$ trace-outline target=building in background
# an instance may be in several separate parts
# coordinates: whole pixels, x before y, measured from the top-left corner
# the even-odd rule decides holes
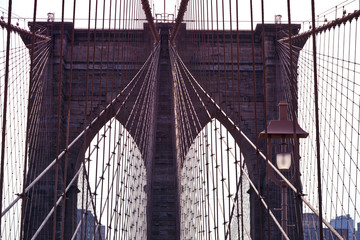
[[[101,238],[99,235],[99,231],[97,231],[95,237],[93,238],[96,225],[95,224],[95,218],[91,211],[87,210],[86,213],[86,221],[84,216],[84,221],[82,226],[83,232],[82,230],[82,234],[80,228],[79,229],[77,232],[77,238],[75,238],[79,240],[83,239],[90,240],[94,239],[97,240],[105,239],[105,226],[101,225],[99,226],[101,235]],[[82,209],[78,209],[77,212],[77,223],[79,224],[82,214]],[[84,236],[81,239],[81,234]],[[85,227],[86,224],[86,229]]]
[[[350,215],[348,214],[344,216],[339,216],[334,219],[330,220],[330,225],[334,228],[345,238],[349,240],[354,240],[355,227],[354,222]]]
[[[360,238],[360,223],[357,223],[357,230],[355,236],[357,240],[359,240]]]
[[[303,220],[302,218],[303,224],[304,236],[304,240],[319,239],[319,223],[318,216],[314,213],[303,213]]]
[[[357,232],[355,228],[354,221],[348,213],[347,215],[343,216],[339,216],[334,219],[330,219],[330,225],[346,240],[353,240],[357,239],[360,240],[360,223],[357,223]],[[319,220],[317,215],[313,213],[303,213],[303,220],[304,240],[320,239],[319,224]],[[328,240],[332,239],[336,239],[335,235],[331,232],[329,228],[323,227],[324,235],[324,239]]]

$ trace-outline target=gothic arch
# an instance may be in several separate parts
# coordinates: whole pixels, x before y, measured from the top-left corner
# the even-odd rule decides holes
[[[80,166],[84,157],[85,153],[88,148],[89,144],[99,132],[109,121],[115,117],[115,121],[119,121],[120,124],[129,132],[130,136],[134,139],[136,146],[139,146],[138,141],[140,139],[136,139],[134,129],[130,129],[126,127],[126,119],[128,119],[128,115],[125,111],[121,111],[117,114],[117,107],[118,106],[110,104],[108,108],[105,109],[103,114],[98,117],[97,117],[91,122],[91,126],[89,130],[87,131],[86,132],[86,141],[82,140],[81,140],[79,144],[80,146],[79,150],[77,154],[75,154],[76,158],[75,167],[76,171]],[[144,152],[141,152],[141,155],[144,156]]]

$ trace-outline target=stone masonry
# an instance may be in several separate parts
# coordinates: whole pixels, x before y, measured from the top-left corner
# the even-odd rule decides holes
[[[260,133],[255,131],[251,44],[251,31],[226,32],[223,39],[223,32],[187,30],[183,23],[176,41],[176,48],[196,78],[233,121],[238,124],[254,143]],[[149,183],[146,189],[148,196],[148,240],[180,240],[180,216],[178,187],[182,181],[178,177],[180,165],[177,159],[174,126],[172,82],[168,43],[170,24],[159,24],[161,43],[158,78],[157,111],[153,127],[155,136],[151,144],[153,153],[151,159],[145,159]],[[84,123],[85,89],[88,30],[76,29],[73,60],[73,77],[71,103],[70,141],[74,139],[97,115],[128,82],[134,76],[148,56],[154,44],[149,28],[145,23],[143,30],[123,30],[118,38],[110,38],[122,42],[114,49],[122,55],[114,61],[107,55],[112,51],[101,51],[102,32],[90,31],[90,46],[96,45],[90,54],[91,62],[94,66],[95,82],[86,90],[99,89],[95,97],[99,99],[88,111],[87,123]],[[59,64],[62,64],[62,83],[65,88],[69,86],[69,70],[72,23],[66,23],[63,54],[63,62],[60,62],[60,23],[43,22],[39,24],[47,28],[47,34],[52,37],[52,52],[43,75],[46,85],[44,92],[44,107],[39,118],[43,130],[39,132],[39,136],[46,139],[41,146],[32,146],[30,150],[30,171],[36,173],[28,177],[29,181],[56,157],[56,130]],[[282,30],[287,29],[287,25],[267,24],[265,28],[265,39],[261,38],[261,24],[254,30],[255,42],[256,99],[258,112],[258,131],[262,131],[268,123],[263,122],[264,112],[262,42],[265,41],[267,90],[267,120],[278,119],[277,103],[285,97],[278,93],[284,77],[276,50],[276,39],[280,37],[278,33]],[[27,201],[34,208],[26,210],[25,227],[25,239],[32,235],[52,205],[54,181],[50,172],[36,187],[37,191]],[[244,156],[250,176],[256,184],[259,179],[263,196],[265,193],[265,165],[261,163],[260,176],[257,172],[256,152],[244,143],[228,122],[214,110],[212,117],[217,118],[233,135],[238,144],[244,148]],[[259,208],[257,195],[250,189],[251,233],[254,239],[260,239],[260,235],[266,236],[268,230],[264,208]],[[66,224],[67,233],[64,238],[69,239],[76,226],[77,211],[76,206],[78,190],[74,185],[67,197]],[[84,142],[80,142],[69,154],[68,179],[72,177],[79,167],[84,153]],[[60,149],[64,149],[65,137],[67,105],[69,97],[67,91],[62,91]],[[110,67],[115,67],[120,70],[118,75],[108,77],[114,85],[110,88],[100,84],[101,76],[105,79],[105,73],[101,70]],[[270,203],[271,209],[280,207],[280,192],[277,186],[270,184],[270,197],[277,200]],[[99,120],[89,132],[89,141],[113,115],[109,113],[104,119]],[[240,64],[233,77],[231,54],[236,54],[238,46]],[[38,239],[49,239],[52,234],[52,218]],[[272,239],[280,239],[278,231],[272,226],[271,231]],[[125,110],[118,120],[124,124],[129,111]],[[125,41],[124,35],[133,35],[137,42]],[[296,239],[296,227],[289,229],[291,239]],[[104,36],[119,34],[115,31],[105,29]],[[201,125],[205,126],[211,119],[204,115]],[[46,149],[46,159],[39,162],[39,158]],[[299,25],[294,25],[294,34],[299,30]],[[238,83],[240,92],[235,95],[233,90],[237,89]],[[99,65],[101,56],[105,59],[103,65]],[[266,149],[264,140],[260,145],[261,149]],[[240,81],[232,85],[234,77]],[[240,107],[237,100],[233,101],[234,96],[240,100]],[[239,36],[239,46],[234,45]],[[241,109],[241,118],[237,109]],[[63,173],[63,164],[59,175]],[[44,202],[51,203],[44,206]],[[295,224],[294,220],[288,223]],[[200,115],[206,113],[199,111]],[[129,105],[124,109],[130,109]],[[128,129],[131,135],[132,130]],[[294,216],[295,212],[290,213]]]

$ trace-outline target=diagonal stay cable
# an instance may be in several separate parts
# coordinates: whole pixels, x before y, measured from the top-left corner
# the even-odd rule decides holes
[[[187,68],[174,48],[172,46],[172,49],[179,60],[179,61],[183,67],[189,75],[196,86],[210,101],[216,108],[234,127],[241,135],[251,147],[255,149],[265,161],[266,157],[246,135],[243,131],[241,131],[238,127],[226,114],[215,102],[201,86],[196,80]],[[297,190],[273,164],[273,163],[269,162],[269,166],[273,169],[286,184],[297,194]],[[322,217],[322,222],[328,227],[333,234],[340,239],[343,239],[335,229],[323,218]],[[317,215],[319,216],[318,212],[310,203],[304,196],[301,196],[302,201]],[[196,92],[195,86],[193,86],[193,87]],[[201,101],[202,101],[199,95],[198,96]],[[209,115],[210,118],[210,113],[207,111]],[[206,105],[203,102],[204,106]]]
[[[146,67],[150,62],[155,52],[159,47],[157,45],[142,67],[139,71],[134,77],[125,87],[99,114],[86,128],[88,131],[94,123],[100,118],[118,101],[120,101],[120,97],[122,97],[124,92],[133,85],[137,84],[139,77],[143,72]],[[27,193],[56,163],[56,158],[27,186],[24,193]],[[11,208],[11,207],[15,205],[17,201],[22,198],[19,196],[12,202],[2,211],[1,216],[4,216]],[[69,150],[81,139],[84,134],[85,130],[84,130],[69,144],[68,149]],[[119,110],[116,112],[116,116],[119,113],[121,108],[128,99],[133,90],[134,90],[134,86],[130,90],[130,91],[125,97],[120,104]],[[65,154],[65,149],[59,153],[58,159],[61,159]]]

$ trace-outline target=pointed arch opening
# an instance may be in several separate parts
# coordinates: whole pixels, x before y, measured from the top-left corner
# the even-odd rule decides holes
[[[81,167],[82,169],[78,179],[78,188],[80,191],[77,198],[77,227],[74,235],[81,239],[85,237],[91,239],[111,239],[115,238],[124,239],[146,239],[147,226],[146,222],[147,196],[145,190],[147,181],[145,164],[140,150],[132,136],[120,122],[113,117],[102,128],[92,140],[85,153],[85,159]]]
[[[194,140],[186,156],[185,161],[181,170],[181,191],[180,195],[181,227],[181,239],[250,239],[250,197],[248,193],[250,185],[247,179],[244,175],[247,169],[241,149],[229,131],[216,119],[212,119],[201,131]]]

